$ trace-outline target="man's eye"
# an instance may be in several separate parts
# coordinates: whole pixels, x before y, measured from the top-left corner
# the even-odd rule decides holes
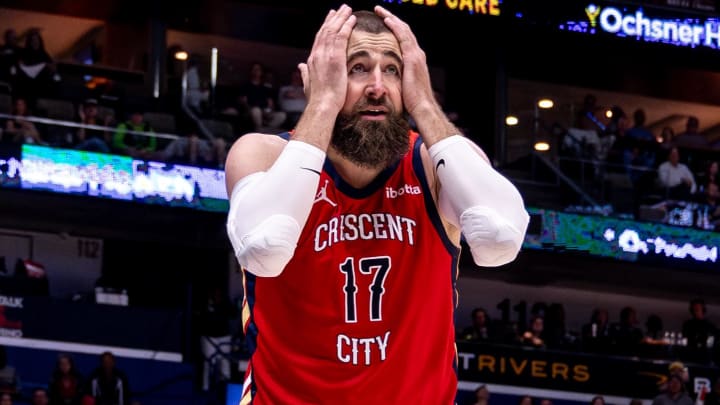
[[[400,73],[400,71],[398,67],[393,65],[392,66],[388,66],[386,69],[387,72],[394,75],[399,75]]]
[[[365,70],[364,66],[360,64],[355,64],[357,65],[353,65],[350,70],[351,73],[361,73],[365,71]]]

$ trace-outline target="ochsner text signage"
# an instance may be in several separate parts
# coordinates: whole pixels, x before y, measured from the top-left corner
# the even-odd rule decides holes
[[[708,47],[714,49],[720,49],[720,24],[717,17],[707,18],[698,17],[688,18],[672,18],[653,15],[651,11],[640,8],[608,6],[601,6],[594,4],[589,4],[585,9],[586,21],[569,21],[560,25],[560,29],[593,34],[600,31],[620,37],[626,37],[649,42],[657,42],[687,47]]]

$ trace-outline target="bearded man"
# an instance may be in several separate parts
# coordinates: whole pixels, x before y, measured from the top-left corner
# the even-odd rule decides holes
[[[522,244],[529,218],[518,190],[489,164],[486,155],[447,119],[434,97],[425,56],[409,26],[383,8],[354,12],[346,5],[330,11],[317,34],[308,61],[299,65],[309,104],[288,139],[264,134],[245,134],[232,146],[225,166],[230,207],[227,223],[228,235],[244,274],[243,325],[251,353],[241,404],[453,404],[457,390],[457,356],[454,339],[455,280],[462,233],[478,266],[498,266],[514,260]],[[406,116],[413,118],[419,131],[411,131]]]

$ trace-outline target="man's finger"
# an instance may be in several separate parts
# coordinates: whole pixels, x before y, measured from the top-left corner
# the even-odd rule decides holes
[[[334,34],[340,31],[343,25],[352,14],[352,10],[348,5],[343,4],[338,10],[336,14],[321,28],[321,32],[325,31],[330,34]]]
[[[375,6],[375,13],[382,18],[384,22],[391,30],[402,46],[403,43],[409,43],[413,45],[417,44],[416,39],[409,26],[409,25],[383,7],[379,6]]]
[[[356,17],[352,14],[345,22],[340,29],[339,33],[338,31],[339,36],[346,38],[350,38],[349,37],[355,25],[356,21]]]
[[[376,7],[375,5],[375,11],[380,17],[384,18],[388,17],[393,16],[393,14],[382,6],[377,5]]]

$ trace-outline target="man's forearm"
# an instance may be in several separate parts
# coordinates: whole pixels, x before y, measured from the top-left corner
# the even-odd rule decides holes
[[[308,104],[299,121],[292,135],[292,139],[310,144],[318,148],[323,151],[327,151],[338,112],[334,109],[322,103],[315,103],[311,105]]]
[[[412,116],[416,123],[425,145],[429,148],[436,143],[452,135],[461,134],[456,126],[452,124],[444,112],[438,104],[434,103],[428,103],[415,109]]]

